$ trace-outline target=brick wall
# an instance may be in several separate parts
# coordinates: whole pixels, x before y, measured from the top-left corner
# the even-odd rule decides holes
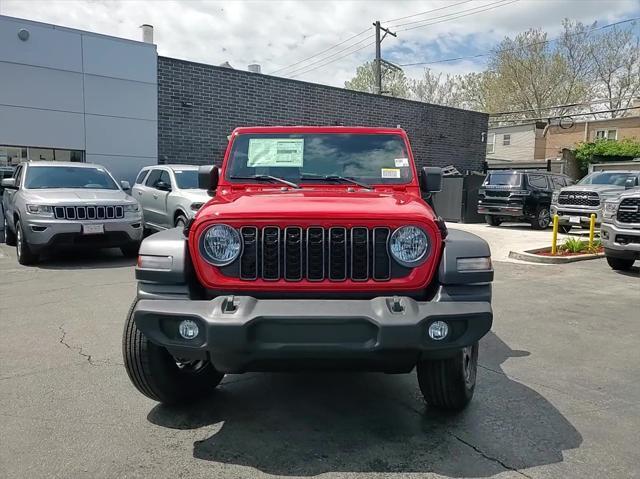
[[[486,114],[399,99],[379,96],[309,83],[163,57],[158,57],[158,150],[160,163],[221,163],[227,142],[227,135],[237,126],[284,125],[334,125],[395,127],[399,125],[406,130],[410,138],[415,157],[420,165],[441,166],[454,165],[460,170],[480,170],[485,157],[485,142],[488,118]]]

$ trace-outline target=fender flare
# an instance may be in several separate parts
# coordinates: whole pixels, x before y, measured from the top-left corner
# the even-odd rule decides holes
[[[486,283],[493,281],[494,276],[494,272],[493,268],[485,271],[459,272],[457,266],[457,258],[491,257],[490,247],[485,240],[474,234],[465,231],[454,229],[449,229],[447,237],[444,242],[443,251],[439,266],[438,277],[440,284],[446,285]]]

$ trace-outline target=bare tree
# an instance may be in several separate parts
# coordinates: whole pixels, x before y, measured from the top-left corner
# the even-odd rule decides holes
[[[422,77],[416,80],[416,79],[410,81],[410,90],[413,99],[424,102],[448,106],[461,107],[463,103],[460,86],[461,76],[444,75],[443,73],[435,73],[431,70],[425,67]]]
[[[405,71],[387,68],[383,65],[382,78],[383,91],[388,95],[396,97],[406,98],[410,96],[409,86],[409,82],[405,75]],[[373,62],[367,62],[357,68],[355,76],[350,80],[345,82],[345,88],[347,89],[373,93],[375,92],[375,76],[373,66]]]

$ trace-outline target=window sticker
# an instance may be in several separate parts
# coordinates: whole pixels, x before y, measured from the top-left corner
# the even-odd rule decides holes
[[[398,168],[405,167],[409,167],[409,159],[407,158],[397,158],[393,161],[395,162],[395,167]]]
[[[262,138],[250,138],[249,142],[247,167],[295,167],[299,168],[303,166],[304,139],[294,139],[288,138],[284,139]]]
[[[401,177],[401,172],[399,168],[382,168],[381,171],[381,177],[384,178],[392,178],[396,179]]]

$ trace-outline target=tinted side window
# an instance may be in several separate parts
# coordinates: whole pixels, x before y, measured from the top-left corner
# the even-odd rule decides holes
[[[528,181],[529,185],[535,188],[542,189],[547,189],[548,187],[547,181],[545,176],[543,175],[528,175]]]
[[[164,170],[162,170],[159,180],[170,186],[171,186],[171,181],[170,176],[168,171]]]
[[[135,184],[141,184],[149,171],[150,170],[142,170],[138,175],[135,181]]]
[[[151,170],[151,172],[147,178],[145,185],[151,187],[155,187],[155,185],[159,179],[162,172],[162,170],[161,170],[153,169],[155,170]]]
[[[556,176],[551,177],[551,178],[553,189],[559,189],[567,185],[566,184],[565,178]]]
[[[15,184],[16,187],[20,187],[21,183],[21,179],[23,167],[21,165],[17,167],[14,173],[14,178],[16,179]]]

